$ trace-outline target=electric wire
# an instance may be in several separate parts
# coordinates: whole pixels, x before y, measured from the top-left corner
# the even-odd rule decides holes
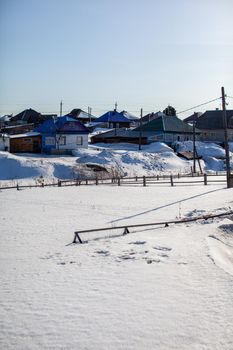
[[[179,114],[180,114],[194,109],[205,105],[218,100],[222,98],[220,97],[213,99],[203,103],[187,109],[179,112],[176,113]]]

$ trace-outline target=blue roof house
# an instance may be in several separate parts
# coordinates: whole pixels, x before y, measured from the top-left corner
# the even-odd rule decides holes
[[[104,124],[109,128],[129,128],[132,123],[132,119],[128,118],[125,113],[127,113],[124,111],[120,112],[120,113],[115,110],[107,112],[100,117],[94,120],[93,123],[99,123]]]
[[[46,121],[34,130],[40,132],[42,137],[42,152],[50,154],[71,154],[73,150],[80,148],[88,148],[88,135],[89,131],[83,124],[76,120],[67,116],[62,116],[64,117],[53,118]]]

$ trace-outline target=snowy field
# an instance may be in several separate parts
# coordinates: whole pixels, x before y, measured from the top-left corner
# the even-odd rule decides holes
[[[220,186],[170,187],[165,188],[151,187],[92,187],[53,188],[0,191],[1,262],[0,267],[0,320],[0,349],[89,349],[139,350],[158,349],[214,349],[233,350],[233,217],[213,219],[182,225],[141,229],[124,236],[108,237],[113,232],[95,233],[82,236],[88,243],[81,245],[72,243],[74,231],[96,227],[152,222],[183,217],[190,217],[210,213],[219,213],[233,209],[233,189],[226,189]]]

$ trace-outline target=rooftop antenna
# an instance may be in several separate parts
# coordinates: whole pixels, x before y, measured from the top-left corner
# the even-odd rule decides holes
[[[61,99],[60,106],[60,118],[62,115],[62,107],[63,103]]]

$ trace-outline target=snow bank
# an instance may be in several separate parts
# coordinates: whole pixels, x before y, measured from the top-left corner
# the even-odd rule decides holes
[[[73,164],[67,164],[64,158],[60,159],[54,159],[25,156],[18,156],[11,154],[7,152],[0,152],[0,180],[6,180],[36,178],[42,176],[49,179],[58,178],[63,179],[72,178],[72,172]]]
[[[197,141],[196,144],[196,148],[198,155],[203,157],[204,158],[206,157],[223,158],[225,157],[225,150],[220,146],[214,143],[208,142],[203,142]],[[186,141],[182,142],[176,142],[175,144],[177,148],[177,151],[193,151],[193,142],[191,141]]]
[[[208,242],[211,256],[216,265],[217,265],[225,271],[230,274],[233,275],[233,246],[226,243],[220,240],[217,236],[213,235],[212,235],[207,238]],[[233,243],[233,238],[232,241]]]
[[[223,171],[225,167],[224,160],[215,158],[215,157],[206,156],[204,160],[205,164],[204,169],[208,171],[215,171],[213,172],[219,171]]]
[[[77,157],[77,163],[88,164],[87,163],[104,165],[109,168],[116,168],[122,175],[127,176],[135,176],[152,175],[159,174],[163,172],[188,172],[190,168],[188,162],[179,158],[172,152],[155,153],[143,152],[117,150],[103,149],[105,150],[94,151],[94,153],[92,149],[90,153],[89,150],[80,152],[80,151],[74,153]]]

